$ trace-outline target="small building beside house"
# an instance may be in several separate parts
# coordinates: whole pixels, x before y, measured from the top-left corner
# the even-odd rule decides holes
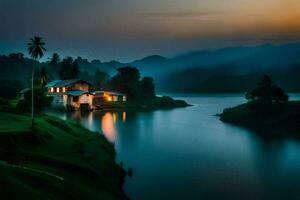
[[[53,97],[53,104],[52,102],[53,107],[61,107],[73,109],[77,110],[80,109],[89,110],[87,109],[92,109],[93,96],[90,93],[91,88],[91,84],[89,82],[79,79],[71,79],[69,80],[56,80],[49,82],[46,86],[48,91],[48,95]]]
[[[21,100],[24,100],[25,99],[25,95],[32,90],[30,88],[26,88],[24,89],[23,89],[17,93],[19,94]]]
[[[94,105],[98,105],[104,102],[123,102],[127,101],[127,99],[126,95],[118,92],[108,91],[95,91],[97,92],[93,92],[93,103]]]

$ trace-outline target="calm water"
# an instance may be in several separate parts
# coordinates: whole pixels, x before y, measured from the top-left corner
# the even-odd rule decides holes
[[[214,114],[221,113],[224,108],[237,105],[246,101],[241,95],[173,95],[194,105],[193,107],[151,112],[137,113],[104,113],[94,112],[83,116],[79,113],[61,114],[60,117],[77,120],[92,131],[102,131],[106,138],[115,145],[118,162],[123,161],[125,168],[133,167],[133,177],[127,179],[124,188],[126,192],[133,200],[206,199],[300,199],[300,142],[294,140],[266,141],[247,129],[223,123]],[[298,95],[292,95],[293,99],[300,99]]]

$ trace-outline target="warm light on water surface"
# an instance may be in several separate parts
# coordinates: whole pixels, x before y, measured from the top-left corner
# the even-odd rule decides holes
[[[266,140],[248,129],[221,122],[216,115],[225,108],[234,106],[245,102],[244,95],[213,94],[203,95],[177,96],[195,106],[170,110],[162,110],[151,112],[106,112],[94,112],[90,115],[83,115],[79,113],[67,116],[67,119],[76,120],[91,130],[101,132],[113,144],[117,154],[116,161],[123,162],[125,168],[131,167],[134,173],[133,177],[125,180],[124,190],[132,200],[147,200],[186,199],[190,200],[209,199],[241,199],[245,200],[262,199],[299,199],[300,171],[300,142],[292,139],[282,140]],[[300,95],[291,95],[291,100],[300,99]]]
[[[116,138],[116,130],[115,125],[116,115],[111,113],[105,113],[102,118],[101,121],[101,128],[105,136],[110,142],[114,143]]]

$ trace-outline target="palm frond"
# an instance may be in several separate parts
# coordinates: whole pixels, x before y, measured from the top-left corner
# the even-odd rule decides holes
[[[31,43],[30,41],[28,44],[28,51],[31,57],[36,60],[36,59],[41,58],[43,57],[44,53],[46,50],[44,46],[45,44],[45,42],[43,42],[41,37],[35,36],[32,38],[30,38]]]

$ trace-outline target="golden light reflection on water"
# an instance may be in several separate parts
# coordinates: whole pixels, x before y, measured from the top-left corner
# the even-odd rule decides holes
[[[113,117],[113,119],[114,125],[117,121],[117,113],[113,113],[112,115]]]
[[[116,115],[111,113],[105,113],[102,118],[101,122],[101,126],[103,133],[108,140],[113,143],[115,142],[116,136],[116,129],[115,127]]]
[[[101,128],[104,135],[110,142],[114,143],[116,138],[117,131],[116,126],[116,122],[117,124],[118,120],[122,120],[124,124],[126,122],[127,114],[126,112],[122,112],[122,116],[121,113],[112,113],[108,112],[104,114],[101,119]]]
[[[122,116],[123,122],[126,122],[126,112],[123,112]]]
[[[87,125],[91,131],[92,129],[93,131],[93,115],[91,111],[88,115],[87,120]]]

